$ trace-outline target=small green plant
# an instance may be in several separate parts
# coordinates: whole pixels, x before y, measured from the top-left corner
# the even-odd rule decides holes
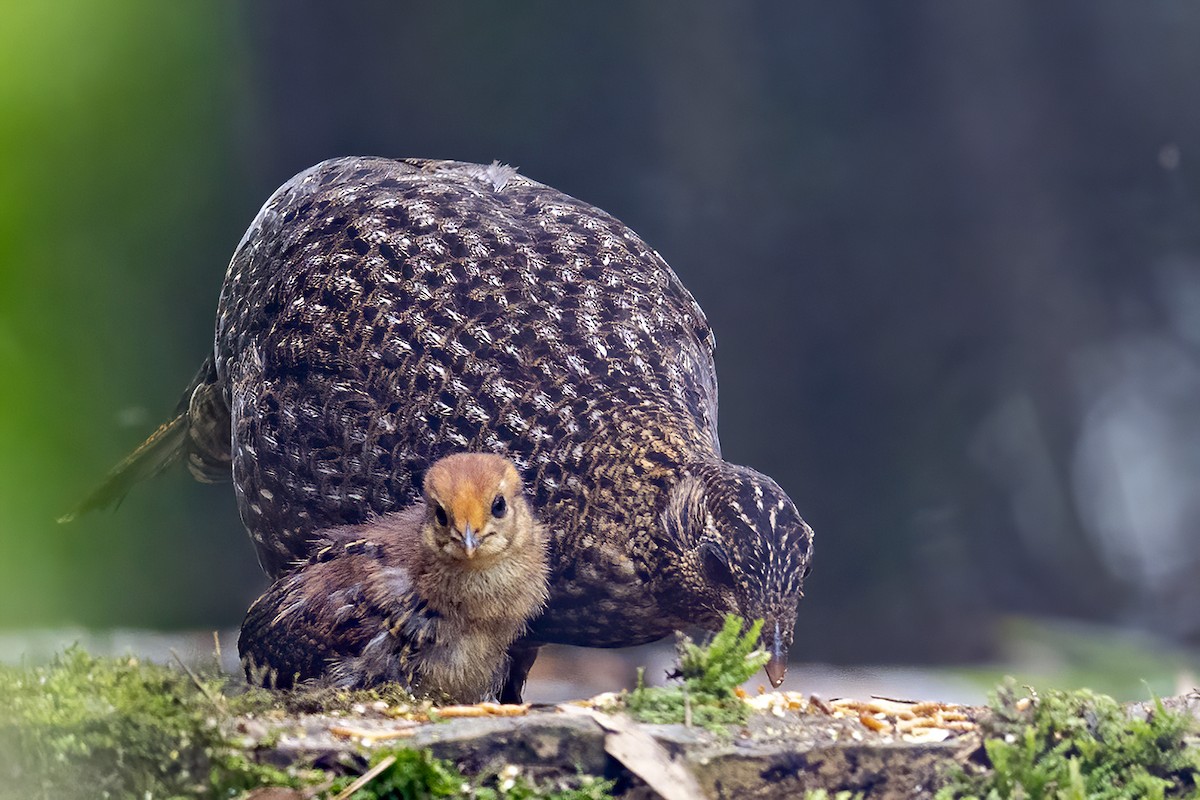
[[[464,775],[450,762],[434,758],[426,751],[406,749],[379,752],[372,760],[373,767],[389,761],[389,765],[350,796],[350,800],[423,800],[435,798],[468,798],[472,800],[610,800],[613,782],[582,775],[554,783],[536,784],[525,777],[514,767],[505,768],[497,775],[473,780]],[[327,790],[330,796],[339,793],[355,781],[351,778],[340,778]]]
[[[755,674],[765,665],[769,655],[756,649],[762,626],[761,620],[755,622],[743,633],[744,621],[735,615],[728,615],[720,632],[705,646],[699,646],[685,636],[680,639],[678,675],[682,683],[664,687],[645,687],[640,671],[637,687],[625,698],[626,706],[635,719],[654,723],[673,723],[690,722],[712,730],[725,731],[725,725],[744,723],[748,716],[748,707],[735,693],[736,688]]]
[[[400,749],[392,751],[378,753],[372,760],[373,766],[388,760],[393,763],[349,797],[355,800],[422,800],[426,798],[461,797],[469,791],[470,786],[466,778],[452,764],[432,757],[427,751]],[[341,778],[331,788],[332,793],[339,793],[354,782],[354,778]]]
[[[992,716],[983,722],[984,747],[990,766],[986,768],[957,768],[937,795],[940,800],[955,798],[985,798],[989,800],[1052,798],[1059,800],[1105,800],[1179,797],[1200,798],[1200,754],[1185,741],[1195,724],[1189,717],[1168,711],[1158,699],[1147,719],[1129,715],[1114,699],[1085,690],[1047,692],[1035,700],[1022,700],[1011,679],[992,693]]]

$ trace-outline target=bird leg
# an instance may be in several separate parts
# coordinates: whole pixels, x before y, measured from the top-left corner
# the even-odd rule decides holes
[[[514,644],[509,651],[509,659],[508,670],[499,697],[499,702],[506,704],[517,704],[522,702],[522,695],[528,674],[538,655],[540,645],[530,645]]]

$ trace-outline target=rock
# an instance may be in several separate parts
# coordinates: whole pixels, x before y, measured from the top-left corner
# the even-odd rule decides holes
[[[618,792],[627,797],[672,797],[669,789],[657,794],[649,786],[684,786],[691,779],[701,795],[710,798],[796,798],[813,789],[862,791],[867,798],[931,798],[938,767],[978,748],[980,740],[975,732],[951,732],[944,741],[906,741],[896,732],[881,732],[864,725],[856,714],[838,716],[816,707],[779,713],[755,713],[747,725],[723,735],[692,726],[639,724],[622,715],[608,715],[592,709],[563,706],[534,709],[520,716],[486,716],[420,724],[391,718],[372,710],[357,716],[299,715],[268,723],[269,731],[250,751],[252,757],[275,766],[316,761],[323,763],[361,763],[373,748],[402,746],[429,749],[434,756],[456,762],[465,773],[496,772],[512,764],[533,779],[576,775],[580,772],[616,779]],[[619,747],[613,739],[633,732],[644,736],[658,747]],[[683,789],[673,797],[695,797],[695,790]],[[663,779],[673,769],[684,769],[684,775]],[[243,738],[256,726],[240,725]]]

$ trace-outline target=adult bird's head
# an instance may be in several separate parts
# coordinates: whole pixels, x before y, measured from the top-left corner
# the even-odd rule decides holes
[[[813,533],[782,489],[770,478],[751,469],[715,460],[687,467],[681,480],[671,490],[660,521],[673,550],[662,565],[669,577],[666,585],[680,594],[667,600],[685,620],[705,628],[718,629],[725,614],[734,613],[748,620],[763,619],[761,646],[771,657],[765,669],[773,686],[780,685],[786,672],[798,601],[803,595],[802,586],[811,566]]]

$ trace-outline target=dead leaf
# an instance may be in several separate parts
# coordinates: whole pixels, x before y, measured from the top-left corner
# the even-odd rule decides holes
[[[605,736],[605,751],[641,779],[665,800],[695,800],[704,796],[694,776],[684,765],[674,759],[663,746],[628,717],[604,714],[590,709],[576,707],[560,706],[566,713],[582,714],[590,717],[609,733]]]

